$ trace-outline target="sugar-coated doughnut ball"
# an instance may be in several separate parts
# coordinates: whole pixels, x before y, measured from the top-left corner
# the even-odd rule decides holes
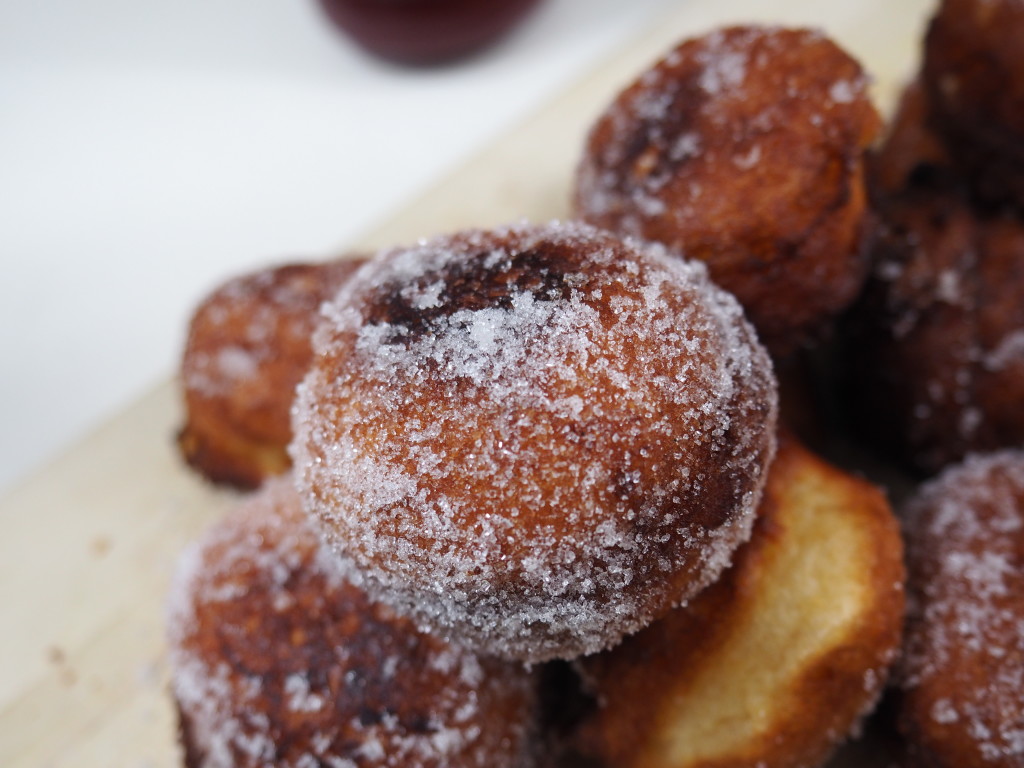
[[[922,75],[931,105],[932,122],[949,144],[951,153],[980,200],[995,205],[1011,204],[1024,211],[1024,45],[1024,4],[1017,0],[943,0],[929,27],[925,41]]]
[[[291,438],[290,411],[296,385],[305,374],[312,356],[310,339],[319,315],[319,304],[332,297],[364,259],[353,257],[325,263],[292,263],[243,275],[229,280],[204,299],[192,317],[180,369],[186,418],[178,437],[179,447],[187,463],[211,481],[255,489],[265,477],[283,472],[290,466],[286,448]]]
[[[690,597],[720,574],[738,545],[748,536],[774,446],[777,400],[772,366],[734,299],[710,283],[703,265],[670,256],[658,247],[640,247],[579,223],[463,232],[383,253],[359,272],[329,305],[314,340],[317,360],[296,396],[294,455],[301,494],[330,541],[371,594],[438,632],[482,651],[531,662],[604,649]]]
[[[821,765],[840,742],[852,735],[879,698],[900,647],[904,610],[903,548],[898,523],[880,489],[821,460],[791,438],[781,438],[752,535],[722,577],[690,602],[608,651],[575,661],[585,691],[594,699],[589,711],[581,706],[563,741],[566,754],[589,758],[584,764],[628,768],[707,768],[711,766],[770,766],[777,768]]]
[[[880,228],[873,247],[874,266],[864,294],[846,324],[852,397],[859,410],[858,423],[881,448],[926,472],[934,472],[970,453],[1024,445],[1024,222],[1012,215],[984,213],[970,204],[957,189],[943,185],[912,186],[879,206]]]
[[[951,468],[923,487],[905,508],[910,607],[901,686],[900,725],[909,742],[910,766],[917,768],[959,768],[963,766],[1018,768],[1024,764],[1024,450],[1010,450],[977,456]]]
[[[529,761],[535,695],[532,675],[517,665],[484,659],[437,638],[422,634],[408,621],[374,602],[344,578],[332,553],[326,550],[304,516],[289,475],[274,479],[220,522],[183,556],[175,579],[169,613],[172,689],[178,705],[186,768],[308,768],[312,766],[359,766],[363,768],[523,768]]]
[[[854,298],[866,272],[862,243],[866,202],[862,157],[881,124],[867,93],[868,79],[858,63],[818,31],[755,26],[724,28],[682,43],[621,93],[592,127],[576,177],[574,208],[579,217],[610,230],[663,243],[675,251],[706,262],[714,280],[738,297],[765,344],[777,355],[786,355],[805,343]]]
[[[925,89],[919,78],[910,83],[901,94],[895,113],[886,128],[884,140],[869,154],[867,168],[868,184],[875,205],[885,205],[887,197],[900,195],[913,186],[956,183],[956,174],[949,151],[940,135],[934,129],[930,120],[930,103]]]

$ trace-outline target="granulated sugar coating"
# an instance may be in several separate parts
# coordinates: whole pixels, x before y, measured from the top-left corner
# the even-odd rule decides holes
[[[734,299],[709,282],[703,266],[624,242],[583,224],[555,224],[465,232],[382,254],[359,272],[331,305],[314,341],[318,360],[297,393],[292,451],[305,504],[321,520],[329,541],[371,593],[425,625],[488,653],[530,661],[573,656],[606,648],[694,594],[718,575],[749,532],[774,447],[776,391],[772,367]]]
[[[335,559],[309,527],[290,477],[274,480],[215,527],[183,557],[173,586],[169,615],[173,691],[179,707],[186,768],[377,768],[491,768],[529,765],[527,755],[534,696],[532,676],[519,667],[479,657],[416,630],[410,622],[369,601],[363,592],[343,579]]]
[[[663,243],[688,257],[707,261],[713,279],[738,297],[768,348],[778,354],[789,354],[855,298],[867,266],[860,252],[866,203],[862,156],[882,124],[868,96],[868,80],[859,64],[817,30],[748,26],[722,29],[681,44],[624,90],[592,127],[576,176],[574,204],[578,217],[609,230]]]
[[[205,298],[191,319],[181,370],[186,419],[178,443],[187,462],[210,480],[255,489],[266,476],[284,471],[288,464],[286,447],[291,438],[290,409],[295,387],[304,375],[312,357],[310,342],[321,302],[333,296],[364,259],[348,258],[321,264],[297,263],[266,269],[232,279]]]
[[[969,458],[964,464],[951,468],[925,487],[908,506],[906,523],[911,602],[904,666],[902,724],[919,764],[943,768],[957,766],[1024,767],[1024,451],[1016,450]]]

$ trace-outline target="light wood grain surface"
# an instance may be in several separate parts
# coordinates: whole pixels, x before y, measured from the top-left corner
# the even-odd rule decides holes
[[[152,391],[56,461],[23,482],[0,502],[0,765],[10,768],[33,766],[166,768],[180,764],[164,659],[163,606],[168,580],[179,551],[234,500],[231,493],[213,490],[183,468],[174,450],[173,437],[181,416],[176,383],[171,380]],[[349,247],[354,249],[399,243],[464,226],[482,226],[521,219],[540,221],[566,216],[570,175],[588,124],[621,87],[678,39],[726,23],[760,21],[819,26],[859,57],[875,77],[878,103],[886,109],[916,64],[924,20],[933,3],[922,0],[781,0],[771,3],[748,0],[681,0],[677,8],[655,27],[421,197]],[[842,765],[873,765],[871,759],[849,751]]]

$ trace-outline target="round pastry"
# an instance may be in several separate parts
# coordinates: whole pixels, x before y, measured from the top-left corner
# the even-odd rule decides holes
[[[839,743],[851,735],[879,697],[900,646],[903,617],[903,549],[898,524],[879,489],[820,460],[790,439],[781,439],[751,540],[739,550],[732,568],[697,598],[609,651],[574,662],[595,704],[569,732],[570,753],[590,759],[584,764],[622,768],[692,768],[712,766],[759,766],[763,768],[794,768],[821,764]]]
[[[972,452],[1024,444],[1024,260],[1024,223],[1012,216],[979,214],[954,188],[917,186],[890,200],[879,212],[882,222],[874,249],[875,265],[863,298],[848,322],[851,391],[862,414],[859,421],[880,445],[929,473]]]
[[[919,79],[908,85],[901,96],[896,112],[886,130],[885,138],[879,147],[868,155],[868,185],[873,197],[883,206],[887,196],[903,194],[909,187],[955,183],[952,162],[947,147],[930,123],[930,108],[926,91]]]
[[[245,488],[255,488],[265,478],[288,468],[287,445],[291,438],[290,410],[295,388],[304,375],[312,357],[310,340],[321,306],[366,259],[350,258],[324,264],[292,264],[260,271],[230,280],[201,302],[191,321],[181,367],[187,419],[177,438],[185,460],[208,479]]]
[[[908,594],[910,599],[905,656],[902,666],[901,727],[909,743],[910,765],[922,768],[951,768],[963,766],[1018,768],[1024,765],[1024,465],[1024,451],[1014,450],[972,457],[925,485],[906,507],[905,524],[908,552]]]
[[[308,524],[289,476],[273,478],[183,555],[176,577],[169,613],[172,687],[178,704],[186,768],[306,768],[312,766],[446,768],[527,766],[536,698],[532,676],[519,666],[485,659],[416,630],[410,622],[369,601],[364,593],[343,578],[334,559]]]
[[[933,122],[949,143],[951,152],[981,200],[999,205],[1008,202],[1024,210],[1024,46],[1024,5],[1018,0],[944,0],[929,27],[924,46],[923,78],[932,106]]]
[[[708,585],[728,563],[735,548],[748,536],[774,446],[777,399],[771,364],[736,302],[710,282],[702,265],[671,256],[655,246],[642,248],[582,224],[551,224],[459,233],[384,253],[357,274],[328,306],[315,338],[316,361],[297,393],[293,450],[301,494],[333,545],[371,593],[417,621],[482,651],[529,661],[573,656],[607,647]]]
[[[727,28],[683,43],[622,92],[593,126],[576,177],[574,205],[578,217],[609,230],[659,242],[688,257],[706,261],[713,279],[737,296],[767,347],[778,356],[790,352],[806,341],[855,297],[867,270],[862,251],[866,199],[863,176],[863,154],[881,125],[867,94],[868,79],[857,62],[817,31],[756,26]]]

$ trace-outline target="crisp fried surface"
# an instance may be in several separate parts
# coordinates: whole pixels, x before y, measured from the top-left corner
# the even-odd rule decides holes
[[[609,646],[714,580],[748,534],[775,442],[776,390],[770,362],[734,299],[711,283],[702,264],[683,262],[657,247],[625,242],[585,224],[553,224],[460,232],[382,254],[356,276],[330,306],[315,339],[316,363],[298,390],[294,452],[301,491],[337,549],[374,595],[424,624],[488,653],[530,661],[570,657]]]
[[[998,205],[1009,203],[1024,210],[1024,46],[1024,5],[1018,0],[944,0],[930,26],[925,40],[923,78],[931,102],[933,123],[949,142],[952,152],[976,194],[985,202]]]
[[[663,243],[686,256],[707,261],[713,278],[738,297],[765,343],[777,355],[795,349],[854,298],[866,271],[861,249],[866,202],[862,154],[880,128],[880,120],[866,93],[867,78],[857,62],[816,31],[767,27],[733,27],[682,44],[621,93],[592,128],[577,172],[574,205],[579,217],[610,230]]]
[[[923,768],[959,768],[963,766],[1018,768],[1024,765],[1024,452],[1017,450],[975,456],[949,469],[926,486],[909,502],[904,513],[909,572],[908,589],[910,600],[905,658],[902,664],[900,725],[908,740],[911,764]]]
[[[416,630],[412,623],[369,601],[363,592],[347,581],[303,515],[290,477],[276,478],[217,525],[182,559],[172,594],[169,622],[173,689],[180,712],[188,768],[305,768],[312,765],[351,765],[398,768],[521,767],[528,750],[534,706],[533,677],[521,667],[486,660]]]
[[[284,471],[289,465],[286,447],[291,438],[290,409],[294,391],[312,359],[310,339],[316,323],[320,304],[331,297],[364,260],[352,258],[324,264],[292,264],[237,277],[216,290],[198,307],[192,319],[182,363],[186,422],[179,435],[179,445],[188,463],[211,480],[246,488],[255,488],[263,478]]]
[[[876,488],[825,463],[790,440],[782,440],[752,539],[737,555],[735,563],[721,580],[691,602],[612,650],[577,663],[599,706],[578,728],[574,743],[577,750],[605,765],[623,768],[790,766],[817,765],[843,740],[877,699],[899,644],[903,613],[902,542],[887,502]]]

